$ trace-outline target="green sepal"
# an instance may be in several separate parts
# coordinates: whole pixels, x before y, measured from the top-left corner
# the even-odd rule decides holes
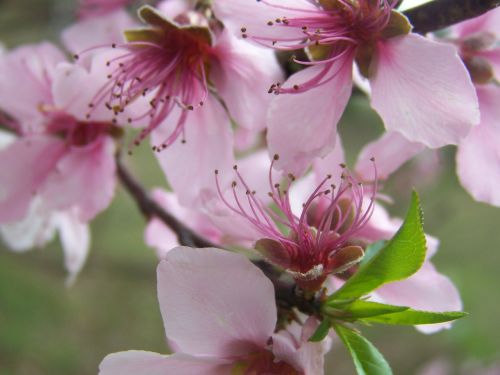
[[[125,39],[129,42],[145,42],[160,43],[163,39],[163,32],[157,29],[148,29],[144,28],[142,29],[132,29],[124,31]]]
[[[208,27],[189,25],[185,26],[183,25],[179,25],[173,21],[170,20],[157,10],[149,5],[143,5],[138,11],[139,16],[142,21],[152,26],[168,32],[170,31],[179,32],[179,31],[188,33],[191,37],[209,45],[213,45],[213,37]]]
[[[309,339],[308,341],[313,342],[319,342],[323,340],[328,334],[331,327],[331,322],[329,318],[325,317],[321,322],[314,333],[313,334]]]
[[[406,309],[406,310],[399,312],[382,315],[373,316],[364,318],[362,322],[372,323],[394,325],[420,325],[441,323],[448,322],[459,319],[468,315],[466,312],[436,312],[422,311],[410,309]]]
[[[426,245],[425,234],[423,230],[423,217],[417,193],[413,191],[410,207],[404,222],[394,237],[375,255],[367,262],[360,266],[357,272],[339,289],[330,296],[327,301],[342,299],[356,299],[372,291],[386,283],[403,280],[411,276],[420,269],[425,259],[426,249]]]
[[[334,324],[333,327],[340,338],[350,353],[353,360],[358,375],[391,375],[392,371],[388,363],[380,352],[375,347],[375,346],[357,332],[340,324]]]
[[[391,10],[390,19],[386,26],[382,31],[380,36],[384,39],[387,39],[403,35],[409,34],[413,28],[410,22],[407,17],[403,14],[395,10]]]

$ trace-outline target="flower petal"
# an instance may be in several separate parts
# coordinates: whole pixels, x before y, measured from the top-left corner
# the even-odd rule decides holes
[[[191,206],[199,203],[203,194],[210,194],[215,195],[216,187],[214,177],[214,169],[228,169],[234,164],[233,147],[233,137],[229,120],[223,108],[210,94],[204,105],[188,113],[185,125],[185,144],[178,140],[166,149],[156,154],[158,161],[174,191],[178,195],[179,201],[182,205]],[[175,126],[181,110],[176,108],[163,124],[152,135],[152,142],[157,145],[162,144]],[[179,161],[182,161],[182,168],[179,168]]]
[[[0,225],[0,233],[5,243],[12,251],[23,252],[31,249],[35,247],[42,247],[54,237],[55,233],[55,224],[52,216],[48,213],[43,211],[39,197],[35,197],[31,202],[28,213],[22,220],[8,224]]]
[[[277,358],[286,362],[292,365],[298,370],[305,375],[320,375],[324,373],[324,357],[331,347],[331,339],[328,337],[321,342],[309,342],[308,340],[312,335],[319,324],[314,317],[309,317],[303,327],[297,329],[297,323],[293,322],[289,328],[289,330],[281,331],[273,335],[273,352]],[[296,334],[297,330],[301,336]]]
[[[99,367],[99,375],[192,375],[196,374],[211,375],[230,375],[230,366],[224,361],[214,359],[193,357],[185,354],[163,355],[157,353],[142,351],[127,351],[125,352],[113,353],[104,358]]]
[[[127,12],[123,9],[101,16],[90,17],[78,22],[63,30],[61,38],[66,48],[74,54],[79,54],[84,51],[95,46],[99,46],[108,44],[110,48],[113,43],[124,43],[124,30],[133,28],[136,24]],[[87,52],[79,56],[78,62],[83,64],[89,66],[93,54]]]
[[[22,133],[33,131],[40,132],[43,115],[40,109],[40,104],[53,105],[50,87],[56,65],[66,59],[58,48],[51,43],[45,42],[38,44],[22,46],[11,51],[0,57],[0,108],[20,122]]]
[[[377,173],[379,179],[386,179],[406,162],[426,147],[422,143],[411,142],[404,137],[399,133],[391,131],[385,133],[378,139],[364,146],[359,155],[355,169],[356,173],[364,179],[370,181],[374,179],[374,164],[370,159],[374,156]]]
[[[460,23],[455,25],[451,28],[454,33],[457,37],[462,38],[478,33],[483,32],[488,32],[492,33],[497,36],[497,40],[500,36],[500,9],[496,8],[480,16]]]
[[[423,143],[429,147],[436,148],[449,144],[456,144],[466,136],[472,125],[479,123],[479,114],[476,94],[467,71],[452,45],[435,42],[414,34],[405,35],[378,42],[378,57],[374,76],[370,79],[372,90],[372,105],[382,117],[388,130],[395,130],[401,133],[409,140]]]
[[[293,94],[280,94],[272,101],[268,115],[268,141],[270,154],[279,154],[280,158],[276,163],[276,167],[299,176],[315,157],[324,156],[334,148],[336,133],[336,125],[340,118],[351,94],[352,84],[352,57],[346,57],[332,63],[322,80],[328,82],[304,92]],[[284,87],[292,87],[304,83],[322,72],[325,66],[321,65],[307,68],[293,75],[285,82]],[[324,102],[327,97],[329,102]]]
[[[457,155],[457,173],[461,183],[464,187],[476,200],[498,206],[500,206],[500,108],[500,90],[496,85],[480,86],[477,90],[480,104],[481,114],[481,124],[473,129],[465,139],[459,144]]]
[[[11,223],[17,221],[22,220],[28,212],[33,196],[45,182],[49,175],[54,169],[56,164],[65,152],[65,146],[63,141],[56,138],[41,136],[22,137],[21,138],[0,151],[0,223]]]
[[[218,63],[212,66],[210,76],[218,92],[227,106],[232,118],[241,126],[248,129],[257,129],[262,130],[265,126],[265,115],[272,98],[268,91],[271,84],[282,81],[283,75],[273,50],[261,48],[233,36],[226,29],[218,39],[216,49]]]
[[[247,354],[259,348],[263,348],[274,330],[276,322],[276,306],[274,300],[274,288],[269,279],[243,255],[212,248],[196,249],[184,247],[179,247],[169,252],[158,268],[158,296],[167,336],[179,351],[189,354],[217,357],[227,357]]]
[[[307,11],[316,10],[318,6],[307,0],[269,0],[265,3],[252,0],[215,0],[213,3],[213,9],[218,19],[222,20],[225,26],[235,35],[240,36],[242,33],[242,27],[246,29],[246,34],[270,39],[270,41],[283,38],[287,39],[296,38],[300,39],[304,37],[303,31],[299,28],[286,27],[278,23],[274,23],[271,27],[267,23],[281,17],[291,18],[303,16],[311,16]]]
[[[80,221],[76,212],[73,209],[72,211],[62,212],[55,214],[54,220],[59,232],[59,236],[62,244],[65,260],[65,267],[69,274],[65,284],[72,285],[81,269],[83,268],[90,248],[90,231],[88,225]]]
[[[386,303],[402,306],[408,306],[417,310],[441,312],[454,311],[458,311],[462,310],[462,302],[458,291],[450,279],[437,271],[432,263],[427,261],[417,273],[405,280],[385,285],[378,289],[376,293]],[[415,327],[420,331],[424,333],[433,333],[445,329],[451,328],[452,323],[439,323],[441,324],[423,325]]]
[[[188,209],[180,204],[177,197],[174,193],[164,191],[160,189],[154,189],[152,193],[153,199],[167,211],[191,229],[213,243],[220,244],[222,240],[222,232],[210,222],[210,216],[195,208]],[[148,246],[155,248],[160,259],[164,259],[167,252],[179,245],[177,234],[168,227],[159,219],[153,218],[148,224],[145,233],[145,240]]]
[[[68,153],[57,165],[57,172],[52,174],[47,180],[41,192],[44,203],[49,209],[58,210],[64,210],[74,208],[78,210],[79,219],[83,222],[88,222],[109,205],[114,195],[115,187],[115,177],[116,165],[114,159],[114,152],[115,148],[114,141],[108,137],[101,137],[89,145],[81,147],[71,147]]]

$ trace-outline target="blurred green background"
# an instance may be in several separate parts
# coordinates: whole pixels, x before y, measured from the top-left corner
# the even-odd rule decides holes
[[[44,249],[22,254],[13,254],[0,245],[0,375],[81,375],[96,374],[99,362],[107,353],[130,349],[139,349],[166,352],[163,328],[156,299],[155,254],[143,244],[144,221],[131,200],[120,187],[112,206],[92,223],[92,250],[85,268],[73,288],[65,288],[62,252],[56,240]],[[442,240],[440,249],[434,260],[438,268],[453,279],[461,291],[465,307],[471,316],[456,323],[453,329],[430,336],[420,334],[411,328],[370,328],[363,330],[389,360],[396,374],[414,374],[428,362],[435,359],[446,359],[456,368],[472,363],[483,367],[500,360],[500,325],[494,320],[500,316],[499,288],[500,240],[500,210],[473,201],[459,185],[454,172],[454,149],[450,147],[438,154],[440,171],[433,175],[415,175],[415,161],[391,177],[384,191],[391,193],[398,204],[389,208],[392,213],[401,216],[405,211],[411,186],[416,186],[421,195],[426,216],[426,231]],[[0,0],[0,41],[8,48],[24,43],[40,41],[46,38],[57,41],[59,31],[72,21],[73,0]],[[382,131],[380,120],[369,107],[367,99],[359,94],[353,97],[340,127],[351,163],[362,145]],[[143,146],[127,160],[130,168],[149,187],[166,185],[148,147]],[[327,374],[351,374],[355,371],[344,349],[337,345],[328,356]]]

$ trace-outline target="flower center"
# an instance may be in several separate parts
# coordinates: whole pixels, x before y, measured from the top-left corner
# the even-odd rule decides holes
[[[263,351],[253,354],[237,362],[231,370],[231,375],[260,375],[264,374],[269,375],[301,375],[294,367],[283,361],[276,359],[273,353],[267,350],[263,350]]]
[[[128,42],[118,47],[124,50],[120,55],[107,62],[111,69],[107,84],[98,92],[89,106],[93,108],[102,104],[117,115],[138,98],[143,97],[149,101],[148,108],[134,117],[129,118],[129,122],[139,122],[144,121],[148,124],[133,143],[137,145],[154,130],[177,108],[181,112],[174,127],[166,137],[162,143],[153,147],[154,151],[160,151],[170,145],[180,136],[184,137],[184,128],[187,112],[203,105],[208,93],[207,72],[211,56],[211,41],[208,29],[194,26],[179,26],[169,21],[154,9],[146,6],[140,9],[140,16],[153,27],[148,29],[129,30],[125,32]]]

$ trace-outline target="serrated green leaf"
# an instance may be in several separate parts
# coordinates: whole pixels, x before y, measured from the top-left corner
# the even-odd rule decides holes
[[[357,272],[338,290],[329,297],[330,300],[356,298],[360,297],[374,290],[385,283],[402,280],[407,278],[419,270],[425,260],[426,248],[426,244],[425,235],[423,229],[423,222],[422,213],[417,193],[413,191],[410,207],[404,222],[394,237],[369,261],[361,266]]]
[[[331,327],[331,322],[328,318],[324,318],[313,334],[309,339],[310,342],[319,342],[323,340],[328,334],[329,331]]]
[[[352,321],[364,318],[387,314],[392,314],[401,312],[409,309],[409,307],[389,305],[375,302],[361,300],[357,300],[349,304],[336,304],[335,301],[329,302],[323,306],[322,310],[325,315],[339,319]]]
[[[358,375],[391,375],[392,371],[388,363],[379,351],[366,339],[358,333],[344,326],[338,324],[334,324],[333,327],[340,338],[351,354]]]
[[[410,309],[399,312],[364,318],[363,321],[371,323],[387,324],[394,325],[417,325],[443,323],[459,319],[467,315],[465,312],[435,312],[421,311]]]

